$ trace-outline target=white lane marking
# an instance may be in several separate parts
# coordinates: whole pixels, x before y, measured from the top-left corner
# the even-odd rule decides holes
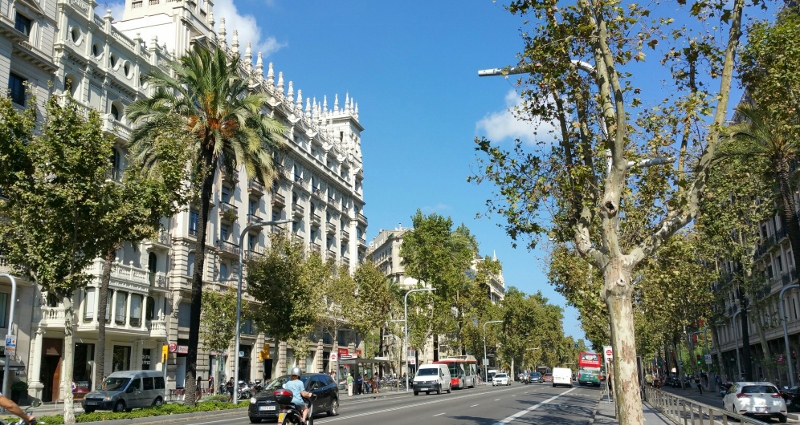
[[[507,424],[516,419],[539,408],[539,407],[575,390],[573,387],[572,389],[556,395],[533,406],[519,412],[493,424],[494,425],[502,425]]]
[[[433,416],[435,417],[440,416],[445,414],[445,412],[442,412],[442,413],[434,415]]]
[[[234,417],[220,420],[209,421],[201,422],[195,422],[193,423],[197,425],[202,424],[208,424],[222,422],[231,422],[236,420],[237,419],[246,419],[247,417],[248,416],[244,416],[240,418],[238,418]]]
[[[394,407],[371,411],[345,416],[342,415],[328,419],[328,418],[314,422],[326,423],[349,419],[371,415],[390,412],[410,408],[438,403],[440,403],[444,400],[448,401],[453,400],[483,395],[489,393],[490,391],[486,391],[484,392],[474,393],[458,396],[442,398],[436,397],[436,400]],[[493,392],[503,392],[511,390],[516,388],[506,388],[508,389],[496,390],[490,390]]]
[[[493,401],[498,401],[501,399],[496,399]]]
[[[469,406],[471,407],[475,407],[479,405],[480,404],[475,404],[473,405]]]

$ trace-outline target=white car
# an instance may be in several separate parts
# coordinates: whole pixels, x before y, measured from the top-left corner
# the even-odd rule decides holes
[[[782,423],[787,422],[787,407],[783,398],[776,386],[768,382],[736,382],[729,389],[723,399],[723,405],[726,411],[754,417],[773,417],[778,419]]]
[[[511,383],[509,376],[505,373],[498,373],[494,375],[492,382],[492,386],[503,385],[510,385]]]

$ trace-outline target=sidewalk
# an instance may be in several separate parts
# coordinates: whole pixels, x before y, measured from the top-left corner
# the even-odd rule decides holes
[[[603,396],[599,401],[595,411],[594,417],[591,423],[597,425],[615,425],[620,423],[615,417],[615,402],[609,402],[606,393],[603,391]],[[645,403],[643,403],[643,413],[644,423],[648,425],[675,425],[671,421],[657,411],[651,408]]]

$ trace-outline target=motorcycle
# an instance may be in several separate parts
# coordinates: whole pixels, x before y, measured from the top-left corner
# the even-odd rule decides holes
[[[243,399],[249,399],[251,396],[251,389],[249,385],[244,381],[243,380],[238,382],[238,399],[242,400]]]
[[[276,401],[280,406],[280,410],[278,418],[278,423],[284,425],[294,424],[297,425],[313,425],[313,400],[316,399],[317,395],[312,393],[310,398],[303,398],[309,408],[305,422],[301,422],[302,412],[296,405],[292,403],[293,394],[290,390],[280,389],[273,392]]]

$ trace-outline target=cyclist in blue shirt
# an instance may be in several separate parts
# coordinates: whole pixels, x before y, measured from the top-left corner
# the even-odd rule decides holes
[[[305,423],[308,410],[308,407],[302,397],[311,397],[311,393],[305,391],[305,384],[299,379],[302,374],[302,370],[298,367],[291,368],[290,376],[290,380],[283,384],[283,388],[291,391],[293,395],[292,402],[295,405],[302,411],[301,423]]]

